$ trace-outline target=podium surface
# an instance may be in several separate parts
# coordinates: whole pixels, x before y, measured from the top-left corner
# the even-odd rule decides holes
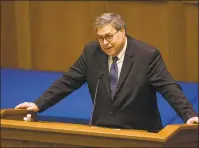
[[[168,125],[158,133],[151,133],[146,131],[129,129],[117,129],[105,128],[94,126],[75,124],[52,122],[46,122],[42,121],[34,122],[26,122],[22,120],[24,115],[28,114],[26,110],[7,109],[5,110],[1,110],[1,147],[54,147],[77,148],[122,148],[145,147],[198,147],[198,125],[188,125],[184,124],[174,125]]]

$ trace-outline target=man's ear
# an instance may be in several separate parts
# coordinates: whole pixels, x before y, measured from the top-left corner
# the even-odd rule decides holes
[[[125,37],[126,33],[124,29],[119,30],[121,31],[124,37]]]
[[[121,29],[120,31],[125,33],[125,29]]]

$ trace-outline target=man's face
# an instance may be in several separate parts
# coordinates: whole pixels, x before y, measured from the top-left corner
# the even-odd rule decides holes
[[[124,30],[120,30],[118,31],[110,24],[108,25],[99,28],[98,27],[96,32],[97,34],[97,38],[99,42],[101,49],[108,55],[113,57],[118,55],[123,48],[124,46],[126,37],[125,36],[125,32]]]

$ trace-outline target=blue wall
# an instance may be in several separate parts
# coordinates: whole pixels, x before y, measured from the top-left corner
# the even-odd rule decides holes
[[[37,98],[57,79],[62,75],[58,72],[50,72],[38,71],[18,69],[1,69],[1,108],[13,108],[20,103],[28,101],[33,101]],[[92,107],[90,96],[87,86],[87,83],[79,89],[67,97],[67,99],[64,99],[55,105],[44,112],[40,114],[40,116],[63,117],[82,119],[89,120],[90,118]],[[179,123],[183,123],[182,121],[176,113],[170,106],[163,97],[158,93],[158,104],[161,115],[162,121],[164,126],[168,124]],[[198,112],[198,83],[190,83],[178,82],[182,87],[185,94],[190,101],[193,105],[195,110]]]

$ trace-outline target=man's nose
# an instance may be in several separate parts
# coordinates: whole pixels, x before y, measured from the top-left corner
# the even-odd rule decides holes
[[[103,42],[104,46],[105,45],[109,43],[107,41],[104,37]]]

